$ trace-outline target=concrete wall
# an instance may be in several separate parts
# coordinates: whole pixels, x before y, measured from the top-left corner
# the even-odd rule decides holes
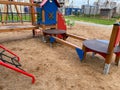
[[[96,6],[83,5],[82,7],[83,11],[83,14],[92,15],[100,14],[99,13],[99,8]]]
[[[117,8],[117,14],[119,14],[120,16],[120,3],[118,3]]]

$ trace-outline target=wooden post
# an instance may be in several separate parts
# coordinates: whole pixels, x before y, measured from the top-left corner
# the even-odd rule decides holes
[[[46,11],[42,10],[42,22],[45,22],[45,12]]]
[[[3,25],[6,19],[6,15],[5,12],[7,12],[7,5],[4,5],[4,11],[3,9],[4,13],[2,13],[2,21],[1,19]],[[6,0],[6,1],[7,1],[8,0]]]
[[[110,56],[106,57],[107,59],[106,58],[105,63],[109,64],[110,62],[111,64],[111,59],[113,52],[114,48],[114,44],[116,40],[115,41],[116,37],[116,36],[118,32],[118,28],[119,26],[118,25],[114,25],[113,28],[110,40],[108,48],[108,51],[106,51],[110,53],[108,55]]]
[[[45,21],[45,12],[46,11],[42,10],[42,22],[44,23]],[[42,27],[43,31],[44,30],[46,29],[45,25],[43,23]]]
[[[4,5],[4,13],[2,13],[2,24],[6,23],[4,22],[6,21],[7,21],[8,14],[7,16],[8,10],[8,5]]]
[[[104,74],[108,74],[109,73],[110,65],[112,61],[113,51],[114,53],[114,47],[116,39],[116,34],[117,36],[119,26],[118,25],[114,25],[113,28],[110,40],[108,48],[108,52],[107,50],[108,53],[105,60],[105,64],[103,72]]]
[[[17,5],[14,5],[17,13],[21,21],[21,23],[23,23],[22,18],[22,16],[21,16],[19,11],[17,7]]]
[[[4,18],[4,22],[5,24],[8,18],[8,5],[5,5],[4,14],[5,14],[3,18]]]
[[[119,65],[120,61],[120,54],[118,57],[116,54],[115,62],[117,66]]]
[[[34,6],[30,6],[31,14],[32,21],[32,25],[36,24],[35,23],[35,13]],[[30,0],[30,3],[33,3],[33,0]]]
[[[86,58],[86,48],[83,44],[82,49],[84,52],[83,60],[87,59]]]
[[[35,23],[35,13],[34,6],[30,6],[31,15],[32,21],[32,25],[36,24]],[[32,34],[33,32],[33,38],[35,35],[35,29],[33,29]],[[29,0],[31,4],[32,2],[33,4],[33,0]]]

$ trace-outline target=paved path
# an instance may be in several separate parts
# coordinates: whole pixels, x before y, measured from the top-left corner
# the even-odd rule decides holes
[[[93,26],[103,27],[108,28],[112,28],[114,26],[112,25],[105,25],[92,23],[88,22],[76,21],[75,22],[75,23],[88,25]]]

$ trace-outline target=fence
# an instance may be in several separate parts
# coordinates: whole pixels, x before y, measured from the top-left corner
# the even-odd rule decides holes
[[[82,10],[83,8],[83,14],[90,15],[95,15],[99,13],[99,7],[95,6],[83,5]]]
[[[80,14],[89,15],[95,15],[99,14],[99,8],[96,6],[83,5],[82,8],[65,8],[65,15],[82,15]]]
[[[83,10],[79,8],[65,8],[65,15],[78,15],[83,13]]]
[[[30,13],[15,13],[15,12],[13,13],[0,12],[0,22],[2,22],[3,18],[5,17],[5,20],[4,23],[16,23],[16,22],[21,22],[20,18],[19,17],[18,14],[20,14],[22,18],[22,22],[31,22],[31,14]],[[5,17],[5,16],[7,16]],[[7,17],[7,18],[6,17]]]
[[[28,22],[32,22],[32,16],[33,14],[37,14],[36,12],[32,13],[34,12],[31,13],[31,5],[30,7],[31,3],[26,3],[22,4],[22,2],[18,3],[20,2],[8,2],[0,1],[1,2],[0,7],[0,22],[3,23],[13,23]],[[35,4],[33,4],[34,6],[35,8]],[[9,3],[11,4],[6,4]]]

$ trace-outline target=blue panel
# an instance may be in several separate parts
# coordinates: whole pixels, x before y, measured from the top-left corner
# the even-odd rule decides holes
[[[24,8],[24,12],[27,13],[29,13],[29,7],[25,6]]]
[[[76,48],[76,51],[81,61],[83,60],[84,55],[84,51],[82,49],[78,48]]]
[[[51,1],[53,2],[51,2],[48,0],[47,2],[43,7],[45,11],[45,23],[44,24],[48,25],[52,24],[56,24],[57,23],[56,18],[56,13],[58,9],[58,8],[54,0]],[[53,18],[49,18],[49,17],[51,14]]]
[[[54,43],[55,41],[55,37],[54,39],[51,35],[50,39],[50,43]]]
[[[71,15],[72,9],[73,8],[65,8],[65,15]]]
[[[51,0],[53,1],[51,2],[48,0],[42,8],[38,7],[37,6],[37,10],[36,8],[38,14],[37,17],[37,24],[43,24],[47,25],[56,24],[57,23],[56,18],[56,14],[58,10],[58,8],[55,2],[55,0]],[[42,10],[46,11],[45,12],[45,22],[42,22]],[[50,17],[51,15],[51,19]]]
[[[37,24],[42,24],[42,8],[38,7],[36,8],[37,14]]]

